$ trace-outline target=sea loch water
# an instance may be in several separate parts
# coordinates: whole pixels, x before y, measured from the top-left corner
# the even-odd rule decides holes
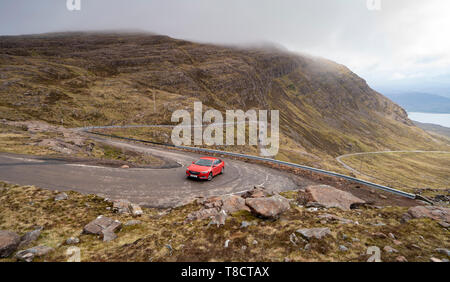
[[[412,112],[408,112],[408,117],[412,120],[417,121],[423,123],[430,123],[439,125],[450,128],[450,114],[442,114],[430,113]]]

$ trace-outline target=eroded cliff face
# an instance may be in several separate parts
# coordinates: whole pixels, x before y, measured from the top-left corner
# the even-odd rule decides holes
[[[187,98],[200,100],[206,105],[220,110],[231,109],[280,109],[280,124],[283,135],[308,151],[322,151],[332,155],[371,148],[393,148],[411,138],[420,143],[429,141],[429,136],[414,127],[403,109],[369,87],[366,82],[344,66],[325,59],[270,49],[250,49],[199,44],[158,35],[140,34],[84,33],[64,33],[30,36],[0,37],[0,94],[1,118],[38,119],[56,123],[64,118],[66,125],[169,122],[171,109],[189,106]],[[151,93],[157,93],[158,102],[164,108],[154,113],[148,110],[153,108]]]

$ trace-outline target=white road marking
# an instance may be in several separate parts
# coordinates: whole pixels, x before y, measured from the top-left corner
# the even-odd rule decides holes
[[[17,157],[5,156],[1,156],[3,157],[11,159],[25,161],[30,162],[34,162],[41,163],[46,162],[42,160],[30,159]]]

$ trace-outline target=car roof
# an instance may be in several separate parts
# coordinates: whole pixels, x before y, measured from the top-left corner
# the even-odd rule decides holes
[[[201,157],[200,159],[214,160],[217,160],[219,158],[211,157]]]

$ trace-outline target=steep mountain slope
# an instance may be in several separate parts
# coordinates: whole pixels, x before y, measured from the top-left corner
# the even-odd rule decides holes
[[[63,33],[26,36],[0,36],[0,118],[20,120],[37,119],[68,126],[143,123],[169,123],[172,111],[179,108],[191,109],[195,100],[200,100],[206,105],[220,110],[233,109],[280,109],[281,149],[277,158],[326,167],[326,161],[337,155],[350,152],[396,149],[436,149],[446,145],[413,125],[403,109],[369,87],[366,82],[344,66],[324,59],[290,53],[273,49],[250,49],[199,44],[153,34],[75,33]],[[153,94],[156,98],[157,110],[153,111]]]

